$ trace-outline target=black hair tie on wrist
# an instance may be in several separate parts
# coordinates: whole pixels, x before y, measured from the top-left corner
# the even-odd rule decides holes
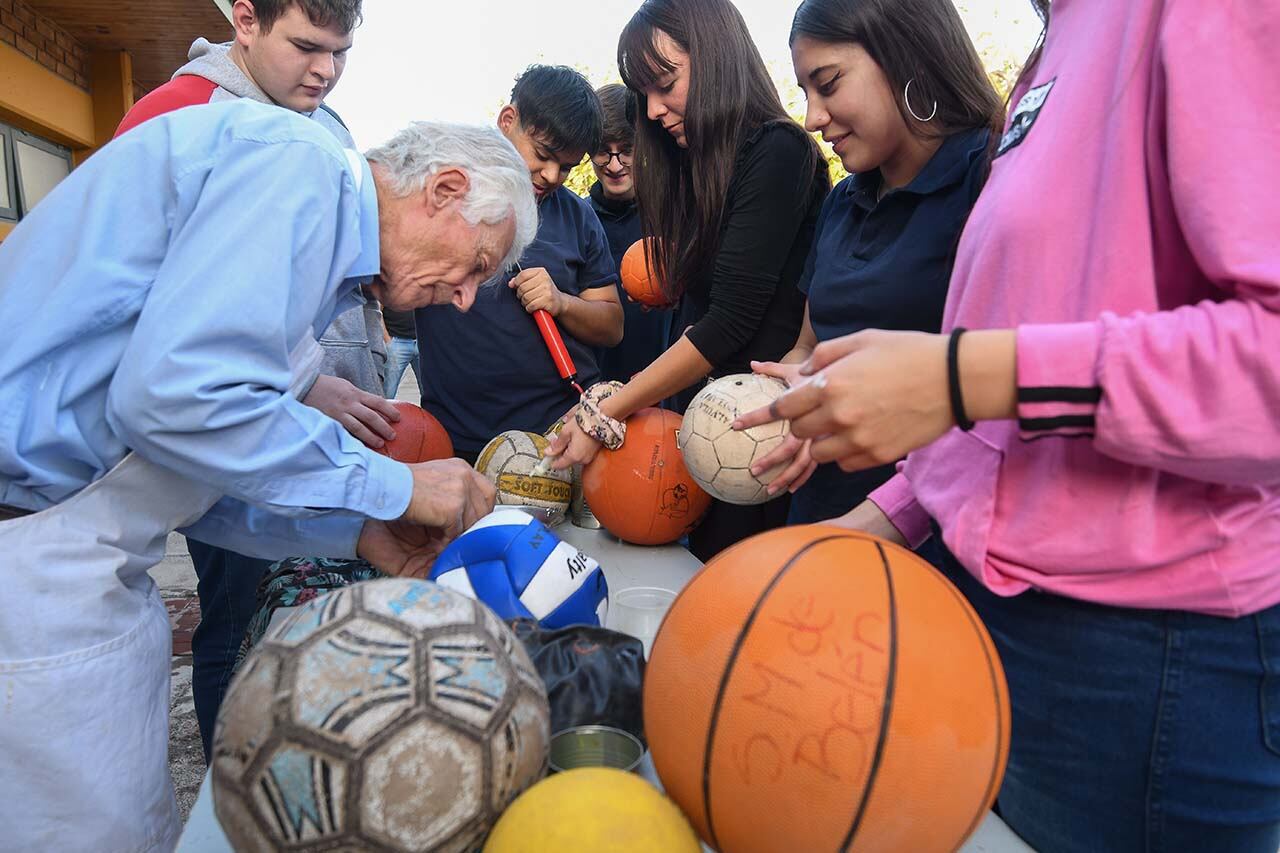
[[[973,428],[974,422],[967,417],[964,405],[959,374],[958,359],[958,347],[961,336],[968,330],[962,327],[956,327],[950,333],[947,356],[947,368],[950,404],[952,415],[958,428],[966,432]]]

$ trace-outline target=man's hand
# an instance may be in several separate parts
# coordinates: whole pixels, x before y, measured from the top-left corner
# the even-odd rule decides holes
[[[400,420],[400,415],[394,405],[383,397],[362,391],[347,380],[332,376],[320,375],[302,403],[317,409],[336,421],[370,448],[378,449],[396,436],[390,424]]]
[[[408,465],[413,477],[413,493],[408,507],[399,521],[412,525],[424,526],[438,532],[446,544],[493,509],[497,491],[489,481],[460,459],[449,459]]]
[[[435,559],[448,543],[442,532],[399,521],[385,522],[370,519],[365,522],[357,544],[357,554],[387,575],[423,578],[427,576]]]
[[[553,317],[558,317],[564,309],[565,300],[564,296],[544,268],[533,268],[523,270],[513,277],[507,285],[515,291],[526,311],[531,314],[538,310],[546,310]]]

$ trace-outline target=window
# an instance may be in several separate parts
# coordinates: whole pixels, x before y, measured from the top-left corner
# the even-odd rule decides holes
[[[18,208],[14,178],[12,150],[12,134],[11,129],[0,123],[0,221],[13,221],[18,219]]]
[[[70,150],[47,140],[0,123],[0,220],[20,220],[71,171],[72,165]]]
[[[25,132],[14,130],[14,157],[21,214],[25,215],[63,179],[68,175],[72,167],[70,150]]]

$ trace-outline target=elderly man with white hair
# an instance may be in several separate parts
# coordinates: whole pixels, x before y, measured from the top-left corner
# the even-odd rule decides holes
[[[0,245],[0,598],[0,816],[7,849],[171,850],[179,828],[166,758],[170,631],[165,609],[146,571],[163,557],[166,535],[174,529],[264,559],[299,553],[365,558],[386,573],[422,575],[445,543],[493,507],[493,489],[458,459],[408,466],[373,453],[337,423],[297,400],[298,379],[314,374],[318,335],[367,283],[382,302],[399,310],[446,302],[467,311],[479,285],[518,257],[536,232],[536,209],[524,161],[495,129],[417,122],[365,158],[344,149],[326,130],[291,112],[246,101],[186,109],[152,120],[107,146],[69,176]]]

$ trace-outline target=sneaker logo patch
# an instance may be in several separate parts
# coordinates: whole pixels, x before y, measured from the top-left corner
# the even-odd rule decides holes
[[[1047,99],[1056,81],[1056,77],[1046,83],[1030,90],[1021,98],[1014,110],[1009,129],[1002,137],[995,156],[998,157],[1020,144],[1030,131]]]

